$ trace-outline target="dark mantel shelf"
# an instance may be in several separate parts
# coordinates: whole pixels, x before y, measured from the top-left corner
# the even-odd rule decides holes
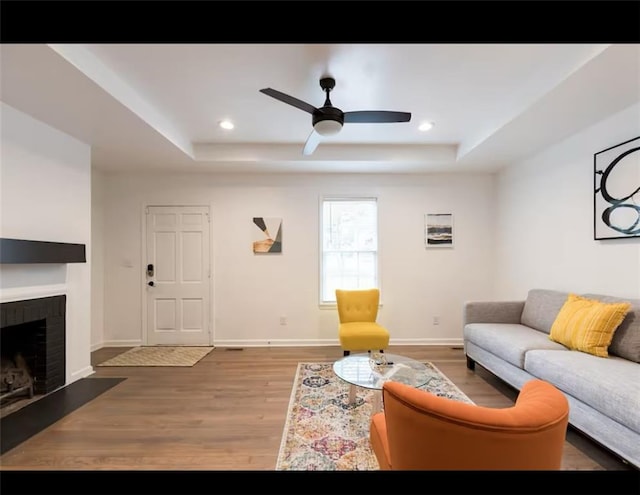
[[[0,264],[7,264],[57,263],[82,263],[86,262],[86,248],[85,244],[79,244],[55,242],[17,239],[0,238]]]

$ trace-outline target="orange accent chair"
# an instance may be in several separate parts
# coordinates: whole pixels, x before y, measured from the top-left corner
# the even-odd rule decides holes
[[[545,380],[532,379],[524,384],[513,406],[505,408],[489,408],[437,396],[426,391],[397,382],[386,382],[383,386],[384,411],[371,416],[370,441],[381,470],[560,470],[568,422],[569,404],[563,393]]]
[[[339,289],[335,290],[339,321],[339,340],[345,356],[349,355],[351,351],[383,351],[388,347],[390,335],[387,329],[376,322],[379,303],[379,288],[371,289],[357,289],[353,290]]]

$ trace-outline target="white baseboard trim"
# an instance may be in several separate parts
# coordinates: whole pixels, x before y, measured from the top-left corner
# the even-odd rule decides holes
[[[91,365],[88,366],[75,372],[71,373],[70,379],[68,384],[72,383],[82,378],[84,378],[91,375],[95,373],[95,371]]]
[[[90,352],[93,352],[102,348],[103,347],[105,347],[104,343],[99,343],[97,344],[92,344],[90,347]]]
[[[216,340],[213,346],[222,348],[229,347],[305,347],[328,346],[339,346],[339,339],[247,339],[245,340]],[[439,338],[435,339],[431,338],[421,339],[391,339],[390,340],[390,345],[441,346],[463,347],[463,338]],[[142,345],[142,340],[117,340],[105,341],[99,344],[95,344],[91,346],[91,353],[105,347],[134,347]]]
[[[271,340],[263,339],[250,339],[245,340],[216,340],[214,344],[217,347],[297,347],[320,346],[332,346],[339,345],[338,340],[331,339],[321,340],[304,340],[282,339],[275,339]]]
[[[214,345],[221,348],[230,347],[304,347],[327,346],[339,346],[339,339],[324,339],[320,340],[304,339],[274,339],[270,340],[264,339],[252,339],[250,340],[216,340]],[[463,338],[431,339],[391,339],[390,341],[390,345],[409,345],[423,346],[427,345],[438,346],[446,346],[463,347]]]
[[[463,346],[463,342],[464,342],[462,338],[438,338],[416,339],[396,339],[390,338],[390,345],[418,345],[423,346],[427,345],[436,346],[452,346],[456,347]]]
[[[142,340],[140,339],[122,340],[117,340],[103,341],[96,350],[105,347],[136,347],[142,345]]]

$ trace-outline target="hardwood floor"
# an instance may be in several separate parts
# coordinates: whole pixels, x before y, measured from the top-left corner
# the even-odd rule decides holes
[[[95,367],[95,377],[123,377],[127,379],[0,457],[1,470],[274,470],[297,362],[332,362],[343,355],[338,347],[247,348],[240,350],[216,348],[195,366],[182,368],[156,367]],[[511,406],[517,393],[478,365],[475,372],[467,370],[462,350],[458,348],[421,346],[392,346],[388,351],[433,363],[478,405],[497,407]],[[616,457],[570,428],[568,432],[563,464],[564,470],[635,470]],[[91,354],[93,366],[126,350],[126,348],[103,348]]]

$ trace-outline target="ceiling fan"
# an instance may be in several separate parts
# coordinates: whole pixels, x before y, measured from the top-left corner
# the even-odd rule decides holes
[[[409,122],[411,118],[411,113],[407,112],[383,111],[358,111],[344,112],[338,108],[333,106],[330,100],[329,94],[335,86],[335,79],[331,77],[321,77],[320,86],[326,93],[326,98],[323,106],[318,108],[301,100],[271,88],[263,88],[260,92],[311,114],[313,129],[306,142],[303,151],[303,155],[309,155],[314,152],[322,137],[334,135],[341,131],[344,123],[382,123]]]

